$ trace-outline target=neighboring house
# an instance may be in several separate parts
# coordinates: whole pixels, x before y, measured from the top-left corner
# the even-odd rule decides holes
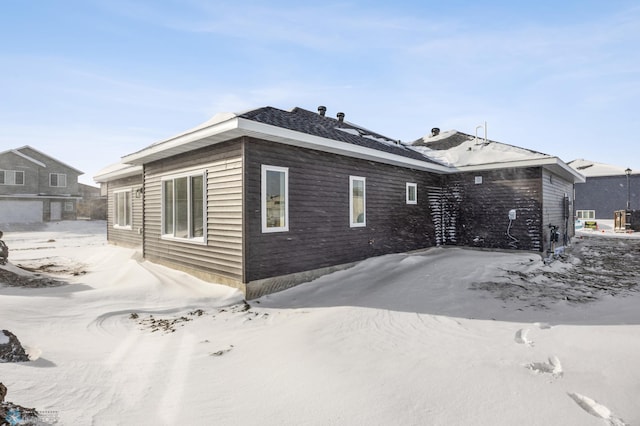
[[[288,111],[266,107],[239,114],[218,114],[203,125],[124,157],[121,163],[102,170],[95,178],[109,195],[109,242],[141,246],[146,259],[188,272],[205,279],[238,287],[250,298],[283,289],[369,257],[448,244],[544,251],[551,247],[544,237],[548,223],[563,226],[574,183],[583,178],[558,158],[523,150],[523,156],[476,164],[455,166],[445,163],[435,152],[456,148],[438,134],[443,149],[438,148],[427,138],[416,143],[427,147],[410,146],[345,121],[341,112],[336,119],[325,116],[325,107],[317,113],[299,108]],[[499,144],[492,142],[479,149],[488,150]],[[468,135],[455,134],[464,139],[458,146],[468,142]],[[508,219],[510,210],[515,209],[515,219]]]
[[[586,177],[586,181],[575,185],[575,211],[577,219],[601,219],[614,220],[614,211],[625,210],[629,198],[631,210],[640,209],[640,170],[632,171],[631,175],[627,178],[625,171],[628,167],[615,166],[582,159],[577,159],[567,163]]]
[[[81,197],[79,192],[78,177],[82,172],[33,148],[29,146],[23,147],[0,152],[0,223],[33,223],[64,220],[75,220],[77,216],[77,202]]]
[[[82,198],[78,201],[77,210],[78,218],[82,218],[96,220],[107,220],[107,197],[101,195],[101,188],[79,183],[79,194]]]

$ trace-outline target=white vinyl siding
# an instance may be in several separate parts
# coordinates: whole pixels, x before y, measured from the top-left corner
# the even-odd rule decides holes
[[[415,183],[411,183],[407,182],[406,185],[406,204],[417,204],[417,184]]]
[[[366,180],[364,177],[350,176],[349,181],[349,187],[350,195],[349,200],[350,222],[350,227],[366,227]]]
[[[66,174],[58,173],[52,173],[49,175],[49,179],[50,187],[67,187],[67,176]]]
[[[201,171],[187,175],[162,177],[162,238],[178,239],[204,243],[206,234],[205,193],[204,185],[205,179],[205,173]]]
[[[264,165],[262,165],[261,184],[262,233],[277,232],[285,232],[289,230],[289,224],[288,209],[289,205],[288,194],[288,168]]]
[[[24,185],[24,171],[6,170],[0,170],[0,185]]]

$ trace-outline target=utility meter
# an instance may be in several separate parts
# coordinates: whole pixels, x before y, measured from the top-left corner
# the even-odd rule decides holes
[[[509,220],[515,220],[516,218],[516,209],[511,209],[508,214]]]

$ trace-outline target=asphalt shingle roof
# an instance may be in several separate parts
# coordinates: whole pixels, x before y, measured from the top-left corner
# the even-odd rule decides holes
[[[435,164],[439,164],[398,141],[355,125],[346,121],[341,122],[337,119],[300,108],[294,108],[291,112],[272,107],[263,107],[239,115],[239,117],[254,121],[308,134],[377,150],[388,153]]]

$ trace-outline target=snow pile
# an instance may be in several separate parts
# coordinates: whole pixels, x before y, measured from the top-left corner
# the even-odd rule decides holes
[[[52,224],[41,232],[5,233],[5,240],[16,249],[12,263],[25,265],[56,264],[56,277],[70,284],[53,288],[27,288],[0,286],[0,328],[12,329],[30,347],[39,350],[39,358],[24,364],[0,364],[0,378],[11,390],[13,402],[57,416],[60,424],[320,425],[331,424],[439,424],[510,425],[519,423],[577,425],[640,424],[637,400],[640,366],[636,359],[640,349],[640,294],[631,287],[622,291],[596,290],[580,277],[593,273],[609,276],[610,263],[603,248],[614,244],[598,233],[576,244],[576,255],[547,266],[537,254],[481,251],[456,248],[436,248],[416,253],[382,256],[283,292],[246,303],[238,291],[197,280],[189,275],[146,262],[134,250],[105,245],[104,223]],[[631,254],[637,253],[639,239],[615,239]],[[478,285],[498,282],[502,288],[512,287],[507,297]],[[571,290],[575,294],[591,290],[593,297],[577,300],[558,296]],[[70,272],[80,264],[85,274],[75,275]],[[544,287],[550,287],[551,296],[545,298]]]
[[[583,159],[577,159],[567,163],[573,168],[580,173],[587,177],[616,176],[625,176],[626,167],[622,167],[608,164],[595,162]]]
[[[551,158],[549,155],[514,146],[493,141],[486,141],[481,138],[475,138],[471,136],[460,133],[454,130],[442,132],[435,136],[426,136],[420,141],[425,145],[414,145],[413,148],[421,153],[431,159],[452,167],[458,167],[499,163],[537,159],[546,158]],[[460,136],[466,136],[467,140],[455,146],[450,147],[447,149],[431,149],[428,144],[438,141],[442,141],[457,135]]]

